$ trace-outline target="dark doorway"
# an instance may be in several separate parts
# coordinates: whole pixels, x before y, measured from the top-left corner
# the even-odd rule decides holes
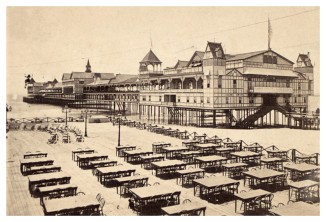
[[[266,106],[272,106],[277,105],[277,97],[273,95],[269,94],[265,95],[263,95],[263,105]]]
[[[176,102],[176,95],[164,95],[164,102]]]

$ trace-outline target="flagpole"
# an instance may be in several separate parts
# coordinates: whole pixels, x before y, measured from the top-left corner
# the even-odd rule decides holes
[[[268,50],[270,50],[271,49],[270,45],[272,30],[270,20],[268,15]]]

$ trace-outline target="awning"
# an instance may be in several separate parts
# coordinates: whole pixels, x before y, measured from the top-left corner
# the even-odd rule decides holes
[[[284,77],[288,77],[297,78],[298,76],[299,75],[295,72],[291,70],[274,69],[270,68],[261,68],[245,67],[244,70],[243,74],[246,75],[258,75],[273,76]]]

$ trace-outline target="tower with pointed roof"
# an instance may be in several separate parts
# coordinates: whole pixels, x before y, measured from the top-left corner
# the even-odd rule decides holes
[[[309,52],[306,54],[299,54],[296,62],[296,67],[294,67],[294,70],[301,73],[305,74],[308,79],[313,80],[313,66],[310,58],[310,54]]]
[[[162,63],[154,53],[151,48],[150,50],[142,60],[140,63],[139,69],[139,73],[141,77],[147,77],[151,76],[162,75],[163,73],[161,69],[161,65]]]
[[[226,72],[226,60],[223,48],[221,43],[209,42],[207,42],[207,43],[203,58],[203,67],[204,77],[203,82],[204,86],[208,86],[204,88],[204,92],[205,102],[207,103],[206,106],[210,106],[213,107],[214,102],[212,101],[216,101],[218,88],[217,90],[218,82],[222,76],[224,76]]]
[[[204,72],[205,72],[207,76],[208,74],[215,75],[225,75],[225,68],[226,60],[223,48],[221,43],[209,42],[207,42],[207,44],[204,55],[203,62]]]
[[[90,59],[88,59],[85,72],[91,73],[92,71],[91,70],[91,66],[89,60]]]

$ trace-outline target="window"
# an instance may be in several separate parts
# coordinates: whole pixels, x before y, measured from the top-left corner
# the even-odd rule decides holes
[[[248,90],[251,90],[252,88],[252,81],[250,80],[252,80],[250,76],[248,79]]]
[[[273,58],[273,64],[277,64],[277,57],[275,55]]]
[[[297,99],[298,98],[294,97],[294,103],[297,103]]]
[[[263,58],[263,63],[273,64],[277,64],[277,57],[275,56],[264,55]]]
[[[298,90],[301,90],[301,83],[299,81],[298,86]]]
[[[179,96],[177,101],[180,102],[180,98]]]
[[[146,101],[146,96],[143,96],[143,101]]]
[[[147,101],[151,101],[151,96],[149,96],[149,100]]]
[[[161,103],[162,100],[162,96],[159,96],[159,100]]]
[[[290,80],[286,80],[286,87],[289,88],[290,86]]]
[[[254,103],[254,98],[252,97],[249,98],[249,103],[252,104]]]
[[[210,103],[210,99],[211,98],[207,97],[207,103]]]
[[[200,103],[204,103],[204,97],[202,95],[200,98]]]
[[[79,81],[79,84],[84,84],[84,81]]]
[[[312,89],[311,85],[312,87],[312,80],[309,80],[308,85],[308,90],[311,90]]]
[[[226,97],[226,104],[229,104],[229,97]]]
[[[233,80],[233,88],[237,88],[237,80]]]
[[[186,101],[187,101],[188,104],[189,102],[189,98],[188,96]]]
[[[208,78],[207,83],[207,88],[210,88],[210,80]]]
[[[218,79],[218,88],[222,88],[222,76],[219,76]]]
[[[197,103],[197,100],[195,96],[194,99],[194,103]]]
[[[242,98],[240,96],[239,98],[239,104],[243,103],[242,102]]]

